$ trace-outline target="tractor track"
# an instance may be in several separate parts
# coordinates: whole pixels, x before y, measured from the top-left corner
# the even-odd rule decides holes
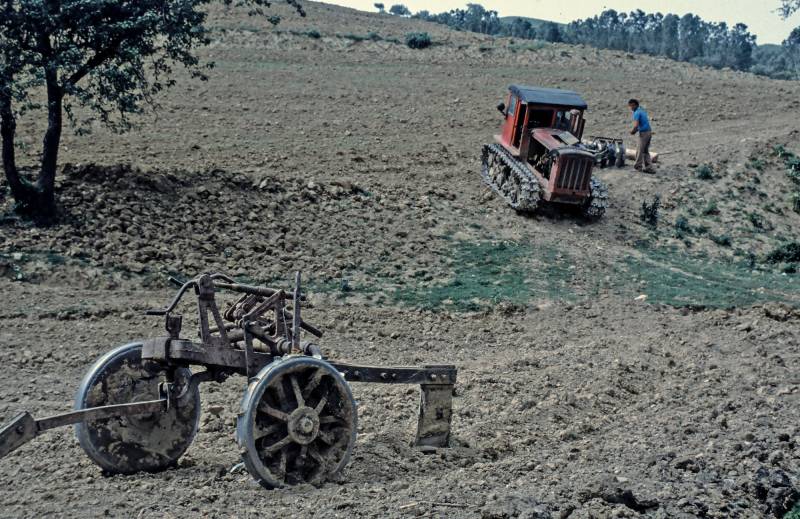
[[[541,199],[541,187],[535,177],[528,171],[501,146],[497,144],[489,144],[482,147],[482,180],[507,202],[513,208],[518,211],[532,212],[536,210]],[[498,158],[502,164],[499,172],[496,168]]]
[[[517,160],[502,146],[498,144],[489,144],[482,147],[482,164],[481,173],[484,183],[504,199],[515,210],[523,212],[533,212],[538,208],[542,195],[542,189],[538,181],[528,169]],[[590,184],[591,194],[587,202],[581,209],[582,216],[589,220],[595,220],[601,218],[605,213],[608,203],[608,188],[603,182],[593,176]],[[498,160],[502,165],[497,168]]]

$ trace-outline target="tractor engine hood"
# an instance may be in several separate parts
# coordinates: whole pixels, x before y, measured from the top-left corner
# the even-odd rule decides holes
[[[533,139],[543,145],[551,155],[558,155],[567,154],[582,155],[588,157],[593,157],[594,155],[581,147],[580,140],[567,131],[551,128],[538,128],[533,130],[532,135]]]

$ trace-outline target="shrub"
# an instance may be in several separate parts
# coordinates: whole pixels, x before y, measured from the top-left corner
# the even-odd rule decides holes
[[[791,172],[800,173],[800,157],[792,155],[786,159],[786,163]]]
[[[414,49],[423,49],[431,46],[432,42],[430,36],[427,32],[421,32],[419,33],[407,33],[405,37],[405,42],[408,47]]]
[[[313,29],[306,32],[306,36],[311,37],[309,38],[317,39],[321,38],[321,35],[319,31],[315,29]]]
[[[708,233],[709,229],[708,226],[704,225],[700,224],[702,225],[695,226],[693,230],[695,234],[704,234]]]
[[[640,220],[651,227],[656,228],[658,223],[660,202],[660,195],[657,193],[649,204],[646,200],[642,202],[640,214]]]
[[[765,223],[762,216],[754,212],[751,212],[747,215],[749,220],[755,229],[760,230],[765,230]]]
[[[369,41],[382,41],[384,38],[375,32],[370,32],[365,35],[350,33],[339,35],[342,38],[348,39],[356,42]]]
[[[352,33],[347,33],[339,36],[343,38],[351,40],[356,42],[360,42],[365,40],[367,39],[365,36]]]
[[[691,233],[691,227],[688,220],[685,216],[681,215],[676,218],[675,223],[675,228],[678,232],[685,233]]]
[[[769,263],[791,263],[800,262],[800,243],[796,242],[790,242],[778,247],[766,255],[766,260]]]
[[[675,228],[674,236],[679,239],[684,240],[687,234],[692,234],[692,229],[690,225],[687,217],[683,215],[679,215],[676,219],[674,223],[674,230]]]
[[[716,235],[711,234],[710,237],[711,240],[718,245],[726,247],[730,247],[732,243],[730,236],[726,234]]]
[[[705,164],[700,166],[696,169],[695,174],[698,179],[705,180],[709,180],[713,179],[713,170],[709,165]]]
[[[707,203],[707,205],[703,208],[702,213],[704,215],[718,215],[720,212],[718,207],[717,202],[712,200]]]
[[[764,171],[764,167],[768,164],[763,159],[756,157],[750,157],[750,162],[746,163],[748,167],[757,171]]]
[[[790,201],[793,211],[800,213],[800,157],[799,157],[779,146],[780,147],[776,147],[776,152],[784,161],[787,168],[787,175],[793,185],[792,193],[790,191]]]
[[[778,144],[773,147],[773,151],[776,156],[780,158],[783,158],[790,154],[783,145]]]

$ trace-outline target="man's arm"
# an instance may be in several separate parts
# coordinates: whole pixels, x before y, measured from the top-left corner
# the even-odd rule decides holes
[[[633,119],[633,128],[630,133],[631,135],[635,135],[638,131],[639,125],[639,121],[638,114],[634,114]]]

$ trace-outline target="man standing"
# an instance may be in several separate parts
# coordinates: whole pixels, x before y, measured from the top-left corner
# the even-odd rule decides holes
[[[633,128],[630,133],[634,135],[638,132],[639,136],[639,140],[635,164],[634,168],[638,171],[643,171],[646,173],[655,173],[652,164],[649,150],[652,135],[652,131],[648,115],[644,109],[640,107],[639,101],[635,99],[631,99],[628,104],[632,112]]]

